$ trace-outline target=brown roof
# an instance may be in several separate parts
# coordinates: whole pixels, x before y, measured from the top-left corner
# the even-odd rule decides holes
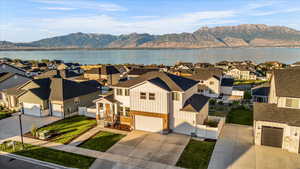
[[[153,71],[159,71],[158,67],[157,69],[152,68],[154,69],[146,68],[134,68],[127,74],[130,75],[140,75]]]
[[[276,95],[280,97],[293,97],[300,98],[300,69],[280,69],[274,71],[274,75],[276,91]]]
[[[282,108],[278,108],[276,104],[260,103],[254,103],[254,120],[259,121],[261,121],[274,122],[287,124],[291,126],[299,126],[300,128],[300,109]]]
[[[214,77],[219,80],[223,73],[224,72],[220,69],[212,68],[196,68],[194,71],[193,75],[190,77],[189,78],[196,80],[206,80],[212,77]]]
[[[169,73],[163,72],[149,72],[145,74],[137,78],[136,78],[119,83],[113,86],[118,87],[126,87],[128,88],[143,82],[146,81],[152,80],[158,78],[162,81],[165,82],[160,84],[167,85],[171,92],[172,91],[185,91],[198,83],[198,81],[174,75]],[[165,88],[165,86],[162,87]]]

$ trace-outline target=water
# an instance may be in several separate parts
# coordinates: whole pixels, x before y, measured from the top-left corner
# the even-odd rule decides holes
[[[134,50],[122,50],[124,49],[116,50],[61,50],[39,51],[0,51],[0,57],[17,58],[24,60],[34,60],[47,59],[51,60],[58,59],[67,62],[77,62],[83,64],[120,64],[124,63],[147,64],[159,64],[172,65],[178,61],[191,62],[195,63],[200,62],[206,62],[213,63],[225,60],[230,61],[235,61],[250,60],[259,63],[267,61],[278,61],[289,64],[300,61],[300,48],[235,48],[231,49],[227,48],[212,48],[210,49],[156,49]]]

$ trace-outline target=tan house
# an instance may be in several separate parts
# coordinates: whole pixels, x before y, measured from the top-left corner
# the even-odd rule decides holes
[[[268,103],[254,103],[254,121],[255,145],[261,145],[277,147],[281,148],[290,152],[299,153],[300,151],[300,69],[283,69],[279,70],[275,70],[273,75],[271,79],[269,93]]]
[[[257,77],[248,67],[242,66],[237,66],[239,67],[235,67],[226,72],[226,75],[237,80],[256,80],[257,78]]]
[[[120,73],[118,70],[118,69],[113,66],[107,66],[103,65],[99,68],[92,68],[88,70],[85,70],[83,77],[86,79],[93,80],[98,80],[102,81],[105,85],[113,85],[118,83],[120,79]]]
[[[96,102],[97,111],[106,122],[111,125],[118,124],[128,125],[133,129],[154,132],[167,132],[172,131],[190,135],[197,132],[197,125],[202,125],[208,116],[208,112],[209,98],[203,95],[197,94],[198,82],[190,79],[163,72],[149,72],[137,78],[136,78],[123,82],[121,82],[113,86],[113,94],[99,98]]]
[[[87,106],[93,104],[93,100],[99,96],[100,90],[95,82],[91,81],[84,82],[80,83],[69,80],[63,79],[59,77],[53,77],[51,78],[35,79],[28,82],[23,85],[8,90],[8,95],[13,96],[16,100],[17,104],[21,107],[22,112],[26,115],[39,116],[55,116],[63,118],[68,117],[72,115],[77,113],[78,106]]]

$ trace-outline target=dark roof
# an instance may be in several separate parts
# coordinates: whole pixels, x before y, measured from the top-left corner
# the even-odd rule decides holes
[[[189,98],[188,98],[184,104],[183,108],[180,110],[184,111],[195,112],[200,112],[201,109],[206,105],[209,100],[209,97],[204,96],[199,94],[195,94],[193,95]]]
[[[221,86],[232,87],[234,83],[234,79],[230,78],[222,78],[221,85]]]
[[[280,97],[294,97],[299,98],[300,96],[300,69],[280,69],[274,71],[274,75],[276,91],[276,95]]]
[[[89,85],[88,82],[80,83],[73,81],[60,78],[51,78],[51,84],[50,89],[51,87],[50,99],[53,100],[59,100],[61,101],[76,97],[83,95],[84,95],[98,91],[99,91],[99,88],[98,88],[93,85]]]
[[[113,95],[111,94],[112,95],[108,95],[104,97],[105,99],[113,103],[117,102],[119,101],[115,100]]]
[[[10,78],[16,74],[8,72],[2,72],[4,73],[0,73],[0,82],[2,82]]]
[[[118,69],[113,66],[102,66],[101,69],[101,74],[104,75],[115,74],[120,73]]]
[[[269,95],[270,87],[268,83],[267,83],[265,84],[264,84],[257,86],[253,88],[252,89],[252,95],[261,96],[267,96]]]
[[[261,121],[274,122],[287,124],[291,126],[296,126],[300,127],[300,109],[280,108],[278,108],[276,104],[260,103],[254,103],[254,120],[259,121]]]
[[[148,80],[149,82],[154,84],[168,91],[172,91],[171,90],[167,84],[162,80],[159,78],[155,78]]]
[[[221,69],[213,68],[196,68],[194,71],[193,75],[189,78],[191,78],[195,80],[206,80],[212,77],[213,77],[219,80],[223,74],[223,71]]]
[[[80,74],[73,72],[75,71],[69,70],[50,70],[34,77],[35,78],[45,78],[50,77],[48,78],[55,76],[59,76],[65,78],[75,77],[80,75]]]
[[[11,67],[20,71],[24,73],[25,75],[26,71],[18,67],[14,66],[10,64],[5,63],[1,63],[0,66],[0,68],[3,64],[4,65]]]
[[[140,75],[144,74],[148,72],[155,71],[159,71],[159,69],[150,69],[146,68],[148,69],[144,68],[134,68],[127,74],[130,75]]]
[[[29,91],[33,93],[33,94],[37,96],[41,99],[43,100],[47,100],[49,98],[50,92],[49,88],[32,88],[34,89],[29,89]]]
[[[158,78],[160,79],[169,87],[170,91],[185,91],[198,83],[198,81],[174,75],[169,73],[163,72],[149,72],[145,74],[137,78],[136,78],[119,83],[113,86],[118,87],[131,87],[140,83],[146,81],[156,78]]]

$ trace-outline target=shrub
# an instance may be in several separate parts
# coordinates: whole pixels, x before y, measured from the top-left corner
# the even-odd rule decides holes
[[[215,105],[216,104],[216,100],[215,99],[211,99],[209,102],[210,105]]]
[[[34,123],[31,127],[31,133],[33,137],[37,137],[37,128]]]

